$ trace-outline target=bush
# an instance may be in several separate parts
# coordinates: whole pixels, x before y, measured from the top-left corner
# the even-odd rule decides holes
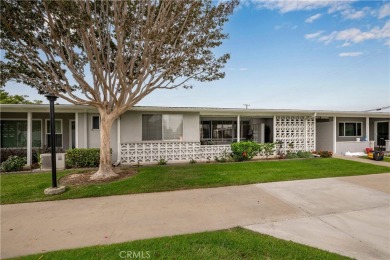
[[[299,158],[312,158],[314,157],[312,153],[308,151],[298,151],[297,154]]]
[[[253,157],[259,153],[260,149],[260,145],[252,141],[241,141],[243,142],[239,142],[233,143],[231,144],[231,148],[233,156],[234,161],[244,161],[252,159]]]
[[[275,143],[263,143],[265,144],[261,144],[261,150],[266,157],[267,158],[271,155],[273,154],[275,147]]]
[[[332,157],[333,153],[330,151],[315,151],[312,153],[320,155],[322,158],[327,158]]]
[[[166,165],[168,161],[163,158],[160,158],[160,159],[157,164],[160,165]]]
[[[14,156],[10,156],[7,160],[1,163],[0,169],[3,171],[7,172],[14,171],[18,171],[22,170],[27,161],[25,157]]]
[[[300,158],[297,153],[292,152],[288,152],[285,156],[286,159],[293,159]]]
[[[78,148],[74,149],[70,149],[66,151],[66,165],[69,167],[97,167],[99,166],[100,158],[100,149],[98,148]]]
[[[216,162],[222,162],[220,163],[228,162],[233,160],[231,153],[230,155],[225,149],[220,156],[215,156],[214,158]]]
[[[198,162],[196,160],[192,159],[191,159],[189,163],[192,164],[196,164]]]

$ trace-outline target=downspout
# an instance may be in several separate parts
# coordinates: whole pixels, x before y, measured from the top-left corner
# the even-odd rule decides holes
[[[121,137],[120,139],[121,134],[120,117],[118,117],[117,122],[117,161],[112,165],[117,166],[121,164]]]

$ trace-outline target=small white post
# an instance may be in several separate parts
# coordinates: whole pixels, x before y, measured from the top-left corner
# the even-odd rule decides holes
[[[371,118],[367,117],[366,118],[366,122],[365,127],[366,133],[365,133],[367,141],[370,141],[369,134],[369,119]],[[366,140],[361,140],[364,141]]]
[[[336,116],[334,116],[333,119],[333,154],[336,154],[337,150],[336,151],[337,137],[337,125]]]
[[[241,136],[240,129],[240,115],[237,115],[237,142],[240,142],[240,134]]]
[[[32,163],[32,112],[27,112],[27,166],[30,166]]]
[[[79,148],[78,132],[79,130],[79,114],[77,111],[75,114],[75,148]]]
[[[307,122],[308,120],[306,116],[304,119],[304,149],[305,151],[309,150],[307,148],[307,140],[308,142],[307,135],[308,129]]]
[[[260,128],[260,143],[265,143],[265,124],[263,123],[261,123]]]
[[[84,113],[84,148],[88,148],[88,114],[86,113]]]

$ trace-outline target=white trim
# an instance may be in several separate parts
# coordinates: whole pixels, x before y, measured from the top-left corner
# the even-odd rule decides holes
[[[75,148],[79,148],[78,132],[79,128],[79,114],[77,111],[75,114]]]
[[[337,123],[338,128],[336,129],[338,129],[337,133],[338,137],[344,137],[342,138],[346,137],[346,138],[350,137],[354,138],[355,137],[362,137],[363,135],[363,122],[361,121],[341,121]],[[360,135],[348,136],[345,135],[345,124],[347,123],[351,123],[358,124],[358,122],[361,126],[361,133]],[[339,133],[340,135],[339,131],[340,133],[339,124],[342,123],[344,124],[344,135],[340,136]],[[357,129],[356,130],[357,132]]]
[[[76,144],[76,134],[77,136],[76,132],[77,134],[76,127],[76,120],[74,119],[69,119],[69,135],[68,133],[69,139],[69,147],[67,148],[71,149],[73,148],[72,145],[72,122],[75,122],[75,149],[77,145]]]
[[[337,118],[335,115],[333,118],[333,143],[332,141],[333,145],[332,144],[333,148],[333,154],[336,154],[337,150],[336,148],[337,146]]]
[[[240,138],[241,134],[240,130],[241,124],[240,124],[241,122],[240,115],[237,115],[237,142],[240,142]]]
[[[26,148],[27,156],[27,166],[32,165],[32,112],[27,112],[27,150]]]
[[[88,114],[86,113],[84,113],[84,134],[83,132],[84,140],[84,147],[82,148],[88,148]]]
[[[63,148],[64,146],[64,142],[63,142],[64,137],[63,130],[63,119],[55,119],[55,121],[60,121],[61,123],[61,133],[56,133],[56,135],[59,134],[61,134],[61,140],[62,138],[61,142],[62,146],[60,147]],[[48,145],[47,140],[47,135],[51,133],[46,130],[48,130],[47,127],[47,122],[51,120],[49,119],[45,119],[44,132],[45,130],[45,145]],[[56,144],[55,147],[57,147]],[[56,130],[57,132],[57,129]]]
[[[366,118],[366,122],[365,127],[366,127],[365,131],[366,129],[365,134],[368,142],[369,140],[370,142],[369,134],[369,130],[370,128],[369,123],[369,119],[371,118],[367,117]]]

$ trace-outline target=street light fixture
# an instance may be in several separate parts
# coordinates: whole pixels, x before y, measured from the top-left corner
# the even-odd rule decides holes
[[[52,177],[52,187],[50,188],[45,189],[44,192],[47,195],[52,195],[62,193],[65,191],[65,186],[57,187],[56,165],[56,146],[55,125],[55,110],[54,103],[57,99],[58,97],[54,95],[45,95],[45,97],[49,100],[50,108],[50,139],[51,155]]]

